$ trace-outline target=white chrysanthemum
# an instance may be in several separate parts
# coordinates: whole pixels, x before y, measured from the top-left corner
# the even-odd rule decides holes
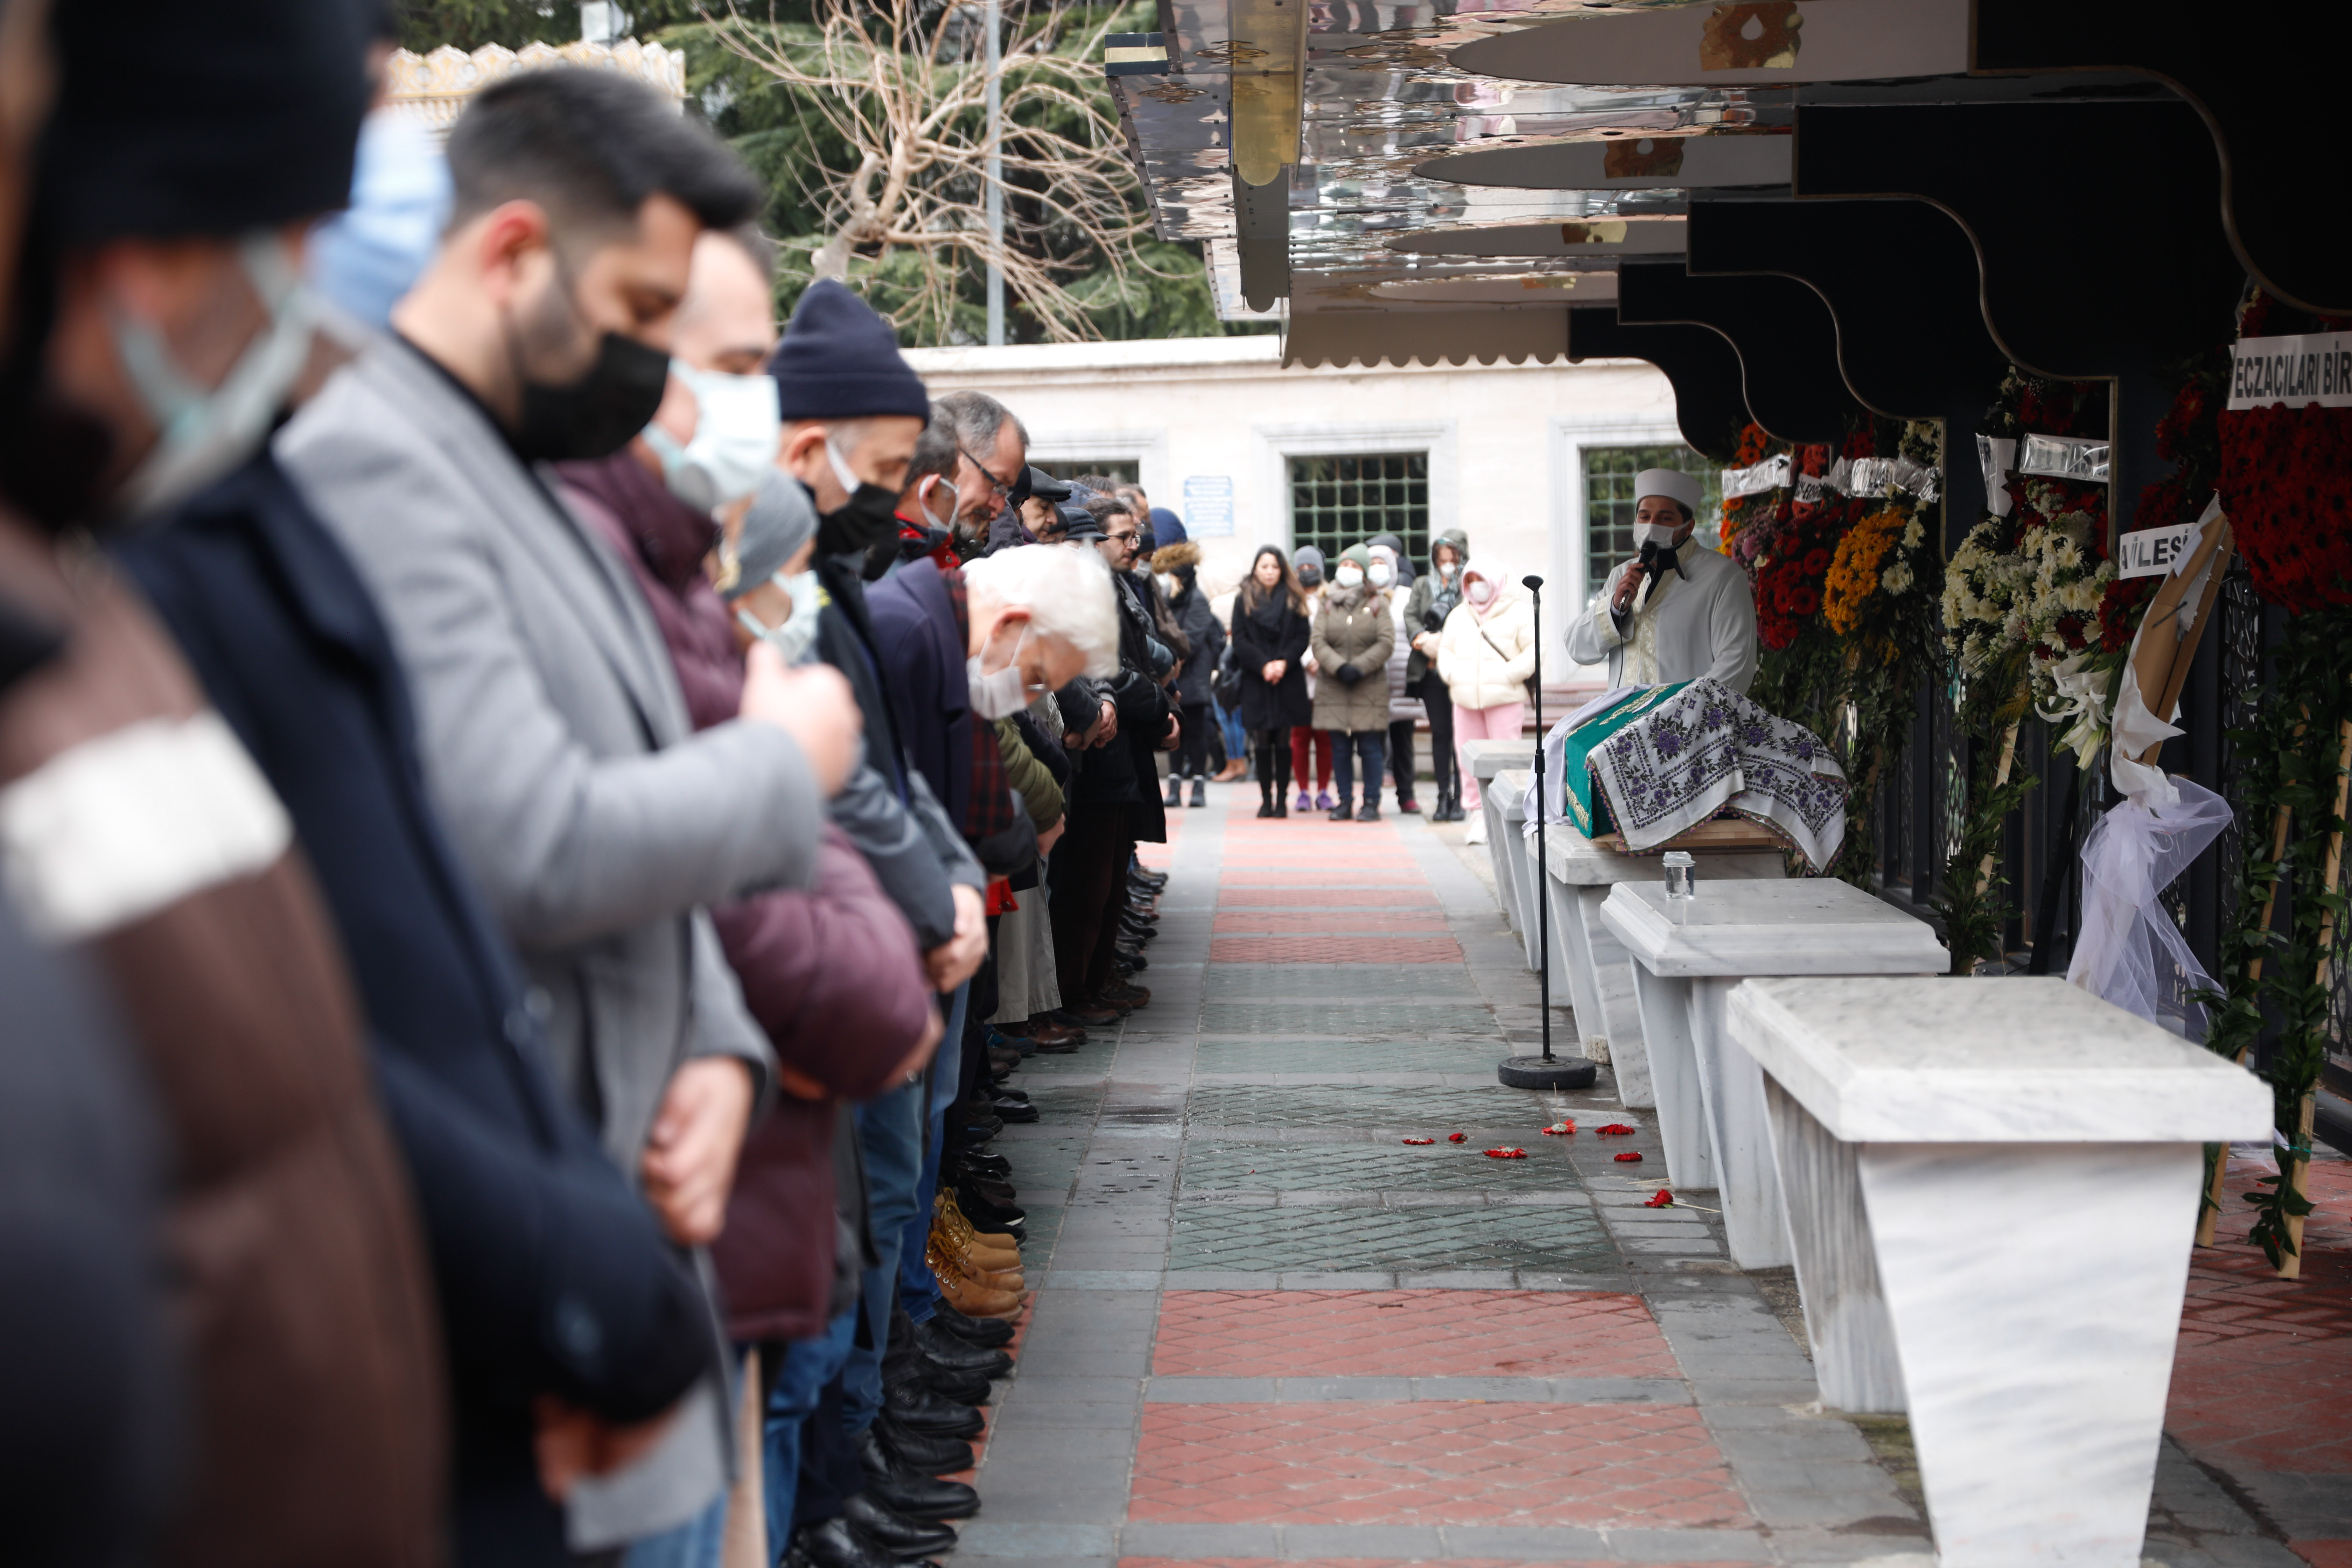
[[[1925,542],[1924,526],[1916,516],[1907,521],[1902,538],[1903,546],[1907,549],[1919,549]]]
[[[1881,586],[1891,595],[1898,595],[1908,591],[1915,580],[1913,570],[1906,563],[1898,561],[1895,564],[1885,569],[1881,575]]]

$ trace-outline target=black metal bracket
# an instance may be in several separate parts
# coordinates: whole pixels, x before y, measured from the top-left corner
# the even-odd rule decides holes
[[[1628,263],[1619,270],[1619,317],[1634,325],[1688,324],[1713,330],[1731,344],[1739,362],[1744,401],[1758,425],[1780,440],[1836,444],[1863,408],[1852,396],[1838,366],[1836,323],[1821,296],[1794,279],[1774,275],[1695,277],[1680,263]]]
[[[1657,367],[1675,391],[1678,426],[1687,445],[1715,461],[1727,464],[1735,457],[1737,434],[1750,416],[1741,393],[1740,362],[1731,344],[1719,334],[1703,327],[1678,325],[1629,325],[1621,321],[1616,307],[1596,305],[1570,308],[1568,339],[1570,362],[1596,357],[1641,360]]]
[[[2220,165],[2219,211],[2223,230],[2242,266],[2289,303],[2320,314],[2352,314],[2352,182],[2348,182],[2335,74],[2352,47],[2352,9],[2338,5],[2294,6],[2287,26],[2247,26],[2232,15],[2186,0],[1975,0],[1974,64],[1979,72],[2126,70],[2159,80],[2197,108],[2210,134]]]
[[[1693,197],[1688,222],[1689,268],[1696,275],[1771,273],[1801,280],[1822,297],[1833,317],[1839,366],[1849,391],[1860,403],[1892,418],[1942,418],[1946,427],[1946,513],[1948,526],[1964,532],[1984,505],[1984,488],[1973,447],[1976,424],[1996,392],[2008,363],[1987,330],[1977,300],[1979,268],[1967,234],[1947,213],[1924,201],[1906,199],[1725,200]]]

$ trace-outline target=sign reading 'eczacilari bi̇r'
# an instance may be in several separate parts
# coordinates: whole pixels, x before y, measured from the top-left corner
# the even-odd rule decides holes
[[[2227,408],[2243,410],[2280,404],[2299,408],[2315,403],[2325,407],[2352,407],[2352,331],[2243,339],[2235,345]]]

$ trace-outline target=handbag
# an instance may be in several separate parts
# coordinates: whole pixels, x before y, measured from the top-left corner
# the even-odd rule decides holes
[[[1234,644],[1229,639],[1224,646],[1212,679],[1212,691],[1218,704],[1228,713],[1238,712],[1241,704],[1243,682],[1242,673],[1236,662]]]
[[[1507,663],[1511,658],[1495,643],[1483,625],[1478,627],[1482,640]],[[1532,677],[1523,679],[1522,684],[1525,700],[1533,703],[1538,700],[1538,691]]]

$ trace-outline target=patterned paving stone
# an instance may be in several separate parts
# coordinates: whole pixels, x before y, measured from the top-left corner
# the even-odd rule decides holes
[[[1382,935],[1345,936],[1261,935],[1214,938],[1211,944],[1211,963],[1247,963],[1307,964],[1352,964],[1374,963],[1423,965],[1458,965],[1465,961],[1461,947],[1452,936]]]
[[[1187,1142],[1181,1173],[1182,1191],[1486,1192],[1500,1194],[1542,1190],[1580,1190],[1583,1184],[1563,1152],[1538,1146],[1526,1161],[1488,1161],[1475,1142],[1409,1148],[1401,1144],[1324,1144],[1296,1148],[1265,1144],[1228,1144],[1194,1140]]]
[[[1423,888],[1426,882],[1419,871],[1413,868],[1347,870],[1308,867],[1294,868],[1226,868],[1218,880],[1221,890],[1256,888],[1373,889]]]
[[[1212,933],[1217,936],[1265,933],[1320,934],[1360,931],[1390,933],[1447,933],[1451,930],[1445,917],[1438,911],[1380,910],[1376,911],[1297,911],[1268,910],[1225,910],[1214,916]]]
[[[1415,1568],[1423,1559],[1380,1559],[1160,1558],[1129,1556],[1118,1559],[1117,1568]],[[1526,1559],[1450,1558],[1443,1560],[1449,1568],[1528,1568]],[[1607,1559],[1545,1559],[1546,1568],[1622,1568],[1624,1558]],[[1648,1563],[1645,1568],[1724,1568],[1721,1558],[1705,1562]]]
[[[999,1142],[991,1151],[1002,1154],[1012,1166],[1011,1181],[1021,1194],[1020,1203],[1026,1207],[1046,1195],[1066,1194],[1073,1183],[1088,1142],[1082,1136],[1064,1139],[1028,1139]]]
[[[1377,1040],[1231,1038],[1201,1040],[1196,1052],[1196,1072],[1207,1074],[1269,1072],[1290,1073],[1341,1073],[1403,1071],[1490,1072],[1498,1052],[1495,1041],[1441,1037],[1435,1039]]]
[[[1107,1091],[1103,1083],[1057,1085],[1042,1081],[1024,1088],[1040,1114],[1040,1124],[1052,1123],[1080,1131],[1098,1115]]]
[[[1614,1272],[1622,1265],[1596,1216],[1589,1208],[1273,1208],[1202,1203],[1177,1205],[1169,1268],[1244,1272],[1527,1269],[1590,1273]]]
[[[2309,1562],[2329,1563],[2332,1543],[2352,1538],[2352,1163],[2315,1163],[2307,1184],[2317,1211],[2306,1222],[2301,1279],[2279,1280],[2261,1252],[2245,1239],[2251,1215],[2240,1196],[2271,1171],[2270,1162],[2231,1161],[2218,1246],[2194,1252],[2165,1428],[2200,1463],[2221,1469],[2260,1503]],[[2338,1560],[2352,1566],[2352,1544],[2345,1544]]]
[[[1439,1035],[1499,1039],[1493,1015],[1482,1007],[1431,1008],[1407,1013],[1391,1005],[1371,1005],[1329,1003],[1237,1002],[1214,1000],[1202,1003],[1198,1024],[1202,1034],[1223,1035],[1251,1034],[1329,1036],[1333,1034],[1422,1037]]]
[[[1587,1407],[1431,1402],[1402,1405],[1145,1405],[1129,1517],[1138,1521],[1236,1523],[1430,1525],[1433,1524],[1742,1527],[1753,1522],[1697,1410],[1677,1408]]]
[[[1401,1128],[1409,1135],[1444,1136],[1447,1132],[1484,1128],[1520,1131],[1534,1137],[1548,1121],[1539,1097],[1530,1092],[1500,1089],[1347,1089],[1199,1086],[1190,1094],[1188,1116],[1192,1121],[1251,1126],[1344,1126],[1371,1129]]]
[[[1249,997],[1294,998],[1307,994],[1391,1000],[1402,1004],[1467,1005],[1486,1013],[1482,996],[1469,973],[1455,965],[1417,968],[1403,973],[1384,962],[1334,963],[1315,973],[1303,973],[1294,965],[1265,961],[1263,955],[1253,952],[1246,959],[1218,957],[1207,981],[1212,998],[1223,1001]]]
[[[1219,886],[1216,903],[1220,910],[1248,908],[1330,908],[1351,909],[1386,908],[1438,910],[1441,907],[1436,896],[1423,888],[1364,888],[1346,889],[1282,886],[1244,886],[1226,884]]]
[[[1643,1300],[1634,1294],[1402,1289],[1399,1291],[1177,1291],[1166,1296],[1159,1318],[1152,1371],[1156,1376],[1275,1377],[1367,1376],[1567,1378],[1680,1376],[1679,1366]]]

